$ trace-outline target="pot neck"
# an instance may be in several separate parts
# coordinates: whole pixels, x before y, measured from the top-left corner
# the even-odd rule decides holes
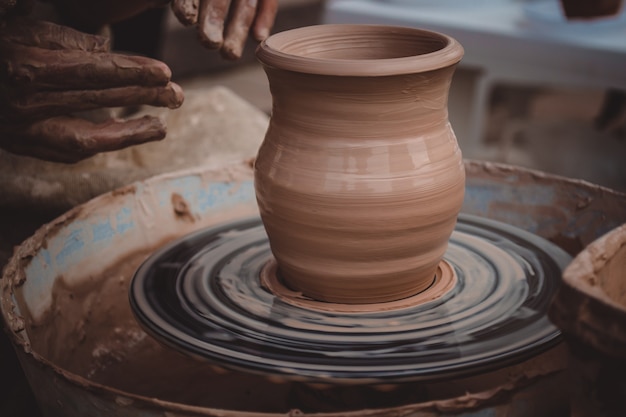
[[[272,123],[280,123],[283,128],[288,127],[304,130],[313,134],[328,134],[331,130],[335,135],[339,126],[343,135],[349,137],[353,136],[378,138],[396,134],[400,135],[417,134],[426,125],[448,124],[448,95],[455,64],[444,68],[420,73],[367,77],[319,75],[288,71],[265,66],[273,99],[272,116]]]

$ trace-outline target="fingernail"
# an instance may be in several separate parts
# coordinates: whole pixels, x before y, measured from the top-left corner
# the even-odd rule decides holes
[[[168,108],[172,109],[179,108],[183,104],[184,100],[184,93],[182,87],[175,83],[169,82],[171,83],[167,83],[171,93],[170,99],[168,103]]]
[[[160,116],[154,116],[146,115],[137,119],[121,122],[120,126],[126,130],[125,135],[125,140],[121,143],[119,148],[123,148],[128,146],[141,144],[142,143],[161,140],[165,138],[167,134],[167,126],[165,120]]]
[[[203,45],[209,49],[218,49],[222,46],[223,42],[223,34],[221,30],[213,25],[207,23],[199,27],[199,33],[198,33],[200,41]]]
[[[221,54],[226,58],[231,60],[235,60],[240,58],[242,54],[243,50],[243,45],[237,42],[226,40],[221,50]]]
[[[146,80],[146,84],[151,83],[155,85],[164,85],[168,83],[171,79],[172,73],[168,65],[160,61],[151,61],[147,64],[143,60],[139,60],[138,63],[142,64],[146,67],[148,72],[149,70],[150,79]],[[150,65],[148,68],[148,64]]]
[[[160,70],[164,77],[166,77],[167,80],[171,79],[172,74],[171,70],[168,65],[162,62],[158,61],[157,62],[159,62],[156,64],[158,69]]]
[[[266,39],[269,35],[269,30],[267,27],[263,27],[256,30],[256,38],[258,41],[262,41]]]
[[[161,116],[152,116],[154,117],[147,116],[151,118],[150,122],[152,125],[152,140],[160,140],[166,137],[167,131],[167,127],[165,119]]]

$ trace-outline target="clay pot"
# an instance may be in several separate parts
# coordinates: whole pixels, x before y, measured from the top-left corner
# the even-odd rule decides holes
[[[551,307],[550,318],[562,330],[570,350],[568,371],[571,390],[572,416],[626,416],[626,223],[593,242],[575,258],[563,273],[563,283]]]
[[[281,276],[289,287],[317,300],[344,303],[374,303],[400,299],[420,292],[432,283],[435,271],[444,253],[463,201],[465,176],[461,153],[448,119],[447,98],[454,69],[464,53],[461,45],[449,36],[418,29],[367,25],[320,25],[287,31],[271,36],[258,47],[257,55],[267,74],[273,99],[271,121],[255,164],[255,183],[257,202]]]
[[[585,0],[560,0],[563,12],[568,19],[590,19],[614,16],[618,14],[622,7],[623,0],[597,0],[593,1]]]

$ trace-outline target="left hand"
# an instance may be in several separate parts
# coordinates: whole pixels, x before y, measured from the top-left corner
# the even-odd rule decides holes
[[[133,120],[109,120],[102,123],[95,123],[76,117],[75,113],[99,108],[147,105],[175,108],[182,104],[183,96],[181,88],[170,81],[171,72],[164,63],[149,58],[110,53],[108,39],[98,36],[85,34],[63,26],[20,18],[14,18],[0,24],[0,147],[11,152],[59,162],[75,162],[99,153],[164,138],[166,131],[165,123],[158,118],[148,116]]]

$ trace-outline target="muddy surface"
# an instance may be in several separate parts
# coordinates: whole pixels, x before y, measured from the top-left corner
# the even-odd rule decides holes
[[[511,367],[497,374],[481,377],[479,381],[450,381],[437,387],[404,386],[391,388],[385,392],[372,386],[340,389],[324,389],[302,385],[283,384],[263,378],[226,373],[162,347],[140,329],[133,317],[128,304],[127,287],[132,272],[151,251],[151,247],[132,254],[107,270],[76,280],[81,285],[68,285],[69,279],[60,279],[54,290],[52,308],[36,323],[31,316],[25,319],[33,350],[61,368],[110,388],[160,399],[218,408],[251,409],[258,411],[284,411],[292,408],[323,411],[345,407],[359,410],[386,404],[421,403],[429,399],[448,398],[445,406],[465,409],[468,404],[492,403],[496,399],[507,402],[509,392],[517,390],[522,382],[529,385],[535,378],[563,369],[566,357],[561,351],[538,364],[526,363]],[[624,195],[580,182],[555,181],[553,177],[496,165],[469,162],[467,166],[473,189],[493,190],[493,194],[477,194],[481,201],[491,201],[490,206],[467,204],[472,212],[526,227],[553,241],[560,235],[577,244],[564,248],[574,254],[608,228],[624,220]],[[536,188],[554,190],[555,194],[549,201],[550,212],[544,211],[547,203],[541,204],[529,197],[530,205],[521,204],[529,196],[536,195]],[[6,274],[7,282],[19,296],[21,283],[27,278],[22,274]],[[20,249],[21,259],[25,262],[40,249],[41,240],[33,240],[33,246]],[[503,188],[494,186],[494,177],[498,183],[515,182],[514,194],[503,193]],[[63,223],[46,228],[40,235],[49,238]],[[187,225],[184,206],[178,205],[181,225]],[[512,198],[508,206],[495,204]],[[442,403],[433,406],[441,410]],[[622,297],[613,300],[619,303]]]
[[[131,393],[187,404],[216,407],[278,411],[284,403],[284,398],[275,398],[287,389],[287,385],[271,386],[265,378],[240,375],[217,370],[206,364],[180,354],[158,343],[141,329],[134,318],[127,300],[128,285],[136,268],[153,251],[146,249],[129,255],[117,264],[89,282],[69,288],[60,278],[55,286],[52,310],[39,322],[31,322],[29,330],[33,349],[60,367],[95,382]]]
[[[128,285],[135,270],[152,251],[146,249],[129,255],[102,275],[78,286],[68,287],[60,278],[55,286],[52,310],[40,321],[34,323],[30,317],[26,321],[33,349],[61,368],[100,384],[134,394],[191,405],[252,411],[283,412],[296,408],[305,411],[336,411],[407,404],[427,400],[429,396],[426,391],[410,386],[392,388],[393,393],[370,386],[322,389],[304,384],[273,381],[261,376],[243,374],[225,370],[183,355],[158,343],[141,329],[134,318],[127,300]]]
[[[469,400],[478,405],[508,397],[512,392],[562,368],[559,352],[554,350],[531,361],[477,377],[437,384],[367,385],[338,386],[285,382],[260,376],[228,371],[180,354],[158,343],[141,329],[133,317],[127,295],[129,283],[135,270],[152,251],[147,249],[131,254],[98,276],[84,281],[79,285],[69,286],[60,278],[53,291],[54,296],[51,310],[35,323],[31,317],[24,317],[33,349],[59,367],[99,384],[130,393],[185,404],[224,409],[269,412],[285,412],[296,409],[306,412],[330,412],[377,408],[422,403],[433,400],[459,397],[463,400],[458,404],[459,399],[445,401],[432,407],[466,407]],[[467,392],[480,392],[475,398]]]

